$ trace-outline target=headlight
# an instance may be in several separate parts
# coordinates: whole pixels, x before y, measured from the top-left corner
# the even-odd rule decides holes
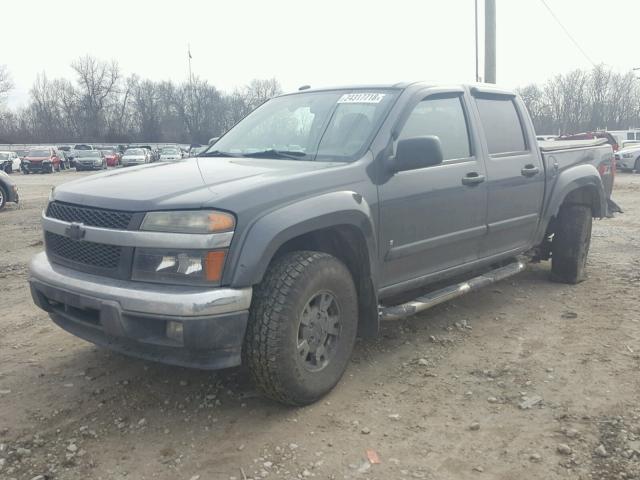
[[[150,212],[146,214],[141,226],[141,230],[162,232],[203,234],[212,233],[228,232],[233,230],[235,226],[235,217],[228,213],[208,210],[201,210],[197,211],[179,211],[157,212]]]
[[[136,248],[133,265],[132,280],[156,283],[195,285],[214,285],[219,284],[222,274],[227,250],[202,251],[198,250],[175,250]]]

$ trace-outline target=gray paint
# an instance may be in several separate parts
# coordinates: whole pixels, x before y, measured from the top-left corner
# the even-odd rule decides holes
[[[477,92],[515,95],[489,87],[435,87],[417,83],[391,86],[401,92],[364,156],[353,163],[317,162],[229,158],[199,158],[165,164],[154,164],[106,173],[58,187],[54,193],[55,200],[98,207],[138,211],[214,208],[235,213],[237,224],[221,284],[237,288],[249,287],[259,283],[273,255],[284,242],[301,234],[336,225],[351,225],[361,232],[366,241],[374,284],[381,295],[385,296],[448,277],[524,252],[539,243],[549,221],[557,212],[565,196],[575,188],[590,186],[598,196],[597,217],[606,213],[606,197],[597,170],[588,163],[591,149],[568,150],[545,157],[538,149],[532,124],[521,101],[515,97],[524,126],[529,149],[521,154],[491,158],[488,154],[473,97]],[[394,141],[412,106],[426,96],[444,93],[461,95],[468,118],[473,152],[471,157],[417,170],[394,173],[389,163],[393,162]],[[472,172],[485,177],[486,181],[473,185],[464,185],[463,178]],[[540,169],[534,176],[524,176],[521,171],[528,164]],[[558,167],[550,165],[550,161],[558,161]]]

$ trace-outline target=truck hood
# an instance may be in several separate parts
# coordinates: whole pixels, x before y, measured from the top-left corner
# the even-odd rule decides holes
[[[105,172],[67,183],[56,188],[52,194],[53,200],[101,208],[131,211],[144,211],[170,209],[190,209],[208,207],[218,207],[234,211],[234,200],[256,189],[265,191],[263,197],[286,196],[280,184],[294,182],[302,175],[341,164],[336,163],[280,160],[225,158],[191,158],[183,161],[168,163],[156,163]],[[261,195],[253,195],[257,204],[262,202]]]

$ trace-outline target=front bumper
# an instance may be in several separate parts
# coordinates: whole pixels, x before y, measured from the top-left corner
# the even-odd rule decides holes
[[[148,284],[95,276],[50,263],[45,253],[40,253],[31,261],[29,282],[34,303],[49,313],[54,322],[74,335],[94,343],[131,356],[169,364],[206,369],[220,369],[239,365],[241,361],[241,349],[247,322],[252,292],[251,288],[239,289],[220,288],[205,290],[201,288]],[[182,341],[167,337],[167,322],[178,322],[182,324]]]
[[[619,158],[616,163],[617,164],[617,168],[621,170],[633,170],[635,167],[635,158]]]
[[[29,163],[23,163],[21,167],[31,173],[46,172],[52,171],[52,164],[49,162],[38,162],[36,163],[33,162]]]

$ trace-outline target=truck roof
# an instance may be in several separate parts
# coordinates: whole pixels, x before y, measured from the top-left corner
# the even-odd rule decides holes
[[[426,88],[433,87],[459,89],[464,87],[486,93],[506,94],[515,95],[512,91],[502,89],[493,84],[477,83],[438,84],[424,81],[413,81],[411,82],[381,83],[373,84],[360,84],[340,85],[312,88],[311,87],[284,93],[280,96],[290,95],[307,92],[314,92],[338,90],[362,90],[371,89],[403,90],[409,87],[421,87]]]

